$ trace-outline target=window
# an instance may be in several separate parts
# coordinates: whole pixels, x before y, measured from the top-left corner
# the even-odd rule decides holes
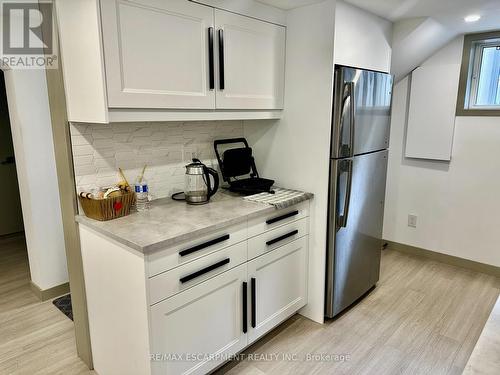
[[[462,65],[461,78],[457,111],[457,115],[477,115],[500,116],[500,32],[494,33],[466,35],[464,42],[464,51]]]

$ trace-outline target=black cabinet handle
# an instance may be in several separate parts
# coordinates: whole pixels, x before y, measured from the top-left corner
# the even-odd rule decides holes
[[[267,241],[266,244],[267,245],[269,246],[274,244],[287,238],[295,235],[299,233],[299,231],[297,230],[295,230],[288,233],[271,240]]]
[[[256,280],[255,278],[251,278],[251,299],[252,309],[251,324],[252,328],[255,328],[256,326]]]
[[[180,256],[186,256],[192,253],[196,252],[213,245],[227,240],[231,237],[230,236],[229,234],[216,238],[201,244],[192,247],[181,251],[179,253]]]
[[[219,28],[218,32],[218,36],[219,58],[219,87],[220,91],[225,89],[224,64],[224,39],[223,30]]]
[[[266,224],[272,224],[288,218],[295,216],[299,214],[299,212],[300,211],[296,210],[280,216],[270,219],[266,221]]]
[[[215,89],[214,72],[214,28],[209,26],[208,31],[208,43],[209,65],[209,89],[211,90]]]
[[[185,283],[191,280],[218,268],[229,263],[230,263],[230,258],[227,258],[223,260],[209,266],[193,273],[183,277],[178,280],[182,283]]]
[[[243,291],[242,295],[243,301],[242,300],[243,310],[243,333],[247,333],[247,319],[248,321],[247,312],[248,307],[247,304],[247,282],[243,282]]]

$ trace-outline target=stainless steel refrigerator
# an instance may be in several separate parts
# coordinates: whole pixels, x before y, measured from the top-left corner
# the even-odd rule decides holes
[[[325,316],[331,318],[338,314],[358,300],[379,281],[385,191],[387,168],[393,79],[391,75],[377,72],[346,67],[336,66],[335,75],[331,151],[328,225]]]

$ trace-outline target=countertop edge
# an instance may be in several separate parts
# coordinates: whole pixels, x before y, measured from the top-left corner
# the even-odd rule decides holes
[[[151,245],[143,246],[130,242],[121,237],[101,228],[99,225],[93,225],[92,220],[82,215],[78,215],[74,218],[79,225],[83,225],[119,243],[145,254],[148,254],[177,244],[190,239],[194,236],[200,236],[228,226],[238,224],[250,219],[272,212],[277,210],[274,206],[269,205],[261,210],[237,217],[233,218],[205,227],[197,229],[193,231],[175,236]]]

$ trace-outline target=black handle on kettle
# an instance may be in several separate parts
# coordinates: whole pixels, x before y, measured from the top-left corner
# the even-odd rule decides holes
[[[208,194],[207,198],[209,199],[217,192],[219,185],[219,176],[216,170],[212,168],[206,167],[205,166],[205,170],[207,181]],[[210,175],[213,177],[214,182],[214,186],[212,187],[211,188]]]
[[[207,201],[217,192],[219,185],[219,178],[218,174],[216,170],[212,168],[210,168],[203,164],[199,159],[193,158],[193,162],[202,165],[206,184],[207,184]],[[214,185],[212,189],[210,176],[212,176],[214,181]]]

